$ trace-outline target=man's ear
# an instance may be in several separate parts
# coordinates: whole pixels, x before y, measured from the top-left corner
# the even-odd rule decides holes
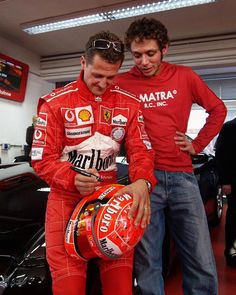
[[[165,46],[162,50],[162,55],[165,56],[163,55],[167,54],[169,47],[168,43],[166,46],[165,44]]]
[[[86,60],[84,56],[81,56],[80,61],[81,66],[83,70],[84,70],[84,69],[86,66]]]

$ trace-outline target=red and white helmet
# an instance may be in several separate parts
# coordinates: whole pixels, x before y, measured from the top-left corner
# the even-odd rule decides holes
[[[90,196],[82,199],[77,205],[72,214],[67,226],[65,237],[65,247],[68,254],[72,256],[86,261],[92,258],[99,257],[105,259],[111,259],[118,258],[132,249],[136,245],[143,235],[144,231],[140,226],[136,227],[134,226],[133,221],[128,218],[128,213],[133,201],[133,197],[128,194],[124,194],[115,198],[114,194],[124,186],[116,183],[111,185],[107,185],[100,188]]]

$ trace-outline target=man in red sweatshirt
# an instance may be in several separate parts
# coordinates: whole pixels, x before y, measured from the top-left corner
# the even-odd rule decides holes
[[[136,248],[135,259],[135,276],[142,295],[164,295],[164,287],[162,275],[162,246],[165,233],[165,217],[180,254],[183,267],[183,286],[184,294],[199,295],[217,295],[217,276],[205,212],[196,179],[193,173],[191,156],[202,151],[220,130],[226,115],[226,109],[223,103],[207,86],[196,73],[187,67],[168,63],[163,61],[163,57],[167,53],[169,45],[168,33],[166,27],[156,19],[143,18],[133,22],[129,27],[126,33],[125,41],[127,48],[131,52],[135,65],[131,70],[118,76],[116,82],[121,87],[137,95],[141,101],[146,130],[148,134],[155,153],[155,175],[158,182],[151,195],[151,224],[147,227],[144,237]],[[192,142],[188,141],[185,135],[187,128],[191,107],[195,103],[203,107],[209,115],[204,126]]]

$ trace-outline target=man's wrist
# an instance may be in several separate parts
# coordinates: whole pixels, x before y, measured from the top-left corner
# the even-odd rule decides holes
[[[148,192],[151,193],[152,189],[152,185],[148,180],[144,179],[142,179],[145,183],[147,186]]]

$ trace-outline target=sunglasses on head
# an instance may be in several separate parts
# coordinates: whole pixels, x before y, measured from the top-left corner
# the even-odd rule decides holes
[[[100,50],[104,50],[109,49],[112,44],[112,46],[114,51],[121,53],[125,52],[124,51],[124,46],[121,42],[117,41],[110,41],[103,39],[97,39],[93,41],[91,46],[90,47],[90,48],[94,48]]]

